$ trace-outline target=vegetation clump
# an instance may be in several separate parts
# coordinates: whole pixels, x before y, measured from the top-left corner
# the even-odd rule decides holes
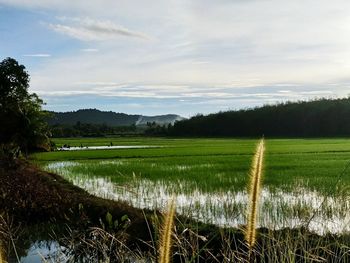
[[[19,64],[15,59],[7,58],[0,62],[0,150],[0,155],[12,158],[17,157],[22,151],[26,156],[30,151],[39,149],[44,150],[49,150],[50,146],[49,135],[50,135],[47,123],[45,122],[46,114],[42,109],[43,101],[34,93],[28,93],[29,83],[29,76],[24,66]]]

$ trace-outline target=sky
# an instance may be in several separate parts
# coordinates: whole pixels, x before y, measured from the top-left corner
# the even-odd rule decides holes
[[[350,0],[215,0],[154,0],[150,1],[122,0],[0,0],[0,60],[11,56],[24,65],[31,77],[30,92],[35,92],[46,102],[45,109],[61,112],[89,108],[134,114],[153,115],[172,113],[188,117],[199,113],[206,114],[221,111],[246,108],[286,101],[307,100],[317,98],[338,98],[350,95]]]

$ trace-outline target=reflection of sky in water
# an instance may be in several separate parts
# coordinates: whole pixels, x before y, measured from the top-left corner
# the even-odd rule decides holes
[[[56,241],[38,241],[34,243],[33,243],[29,249],[28,248],[27,254],[25,257],[21,257],[20,260],[21,263],[29,263],[50,262],[56,262],[58,263],[67,261],[67,259],[63,257],[63,253],[60,253],[60,252],[62,248]],[[9,261],[10,262],[16,262],[18,261],[14,259]]]
[[[113,149],[137,149],[154,148],[158,148],[162,146],[157,146],[139,145],[135,145],[129,146],[129,145],[127,146],[91,146],[73,147],[62,147],[57,149],[60,151],[70,151],[89,150],[96,150]]]
[[[196,189],[189,192],[187,186],[180,181],[175,184],[170,184],[166,181],[160,181],[154,182],[149,180],[134,178],[130,178],[130,183],[126,186],[114,184],[109,178],[101,178],[78,174],[71,174],[67,168],[79,164],[74,162],[55,162],[47,165],[47,168],[59,173],[76,185],[97,196],[109,199],[126,201],[133,206],[139,208],[160,209],[164,208],[169,199],[176,193],[176,204],[178,213],[189,216],[204,222],[216,224],[220,226],[230,226],[235,227],[245,224],[248,199],[246,191],[233,191],[210,193],[202,192]],[[335,233],[350,232],[350,200],[344,197],[326,197],[315,191],[299,187],[290,192],[284,192],[280,190],[271,191],[267,188],[262,189],[259,222],[259,226],[274,229],[278,229],[286,227],[295,227],[308,225],[309,229],[323,235],[328,232]],[[187,167],[178,166],[179,169],[187,169]]]

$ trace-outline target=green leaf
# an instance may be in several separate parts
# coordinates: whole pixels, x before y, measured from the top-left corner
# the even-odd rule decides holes
[[[121,217],[121,221],[124,222],[129,219],[128,216],[129,215],[124,215]]]
[[[113,228],[113,219],[112,215],[108,212],[107,211],[106,217],[106,221],[109,227],[109,228]]]
[[[119,224],[118,220],[115,220],[114,223],[114,227],[115,231],[119,226]]]

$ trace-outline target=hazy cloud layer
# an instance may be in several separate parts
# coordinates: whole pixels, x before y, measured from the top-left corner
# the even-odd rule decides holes
[[[201,111],[206,112],[259,105],[276,101],[304,99],[325,96],[346,96],[349,91],[350,53],[350,2],[346,0],[320,0],[316,2],[312,0],[281,1],[277,0],[252,1],[170,0],[141,1],[129,0],[76,1],[14,0],[0,0],[0,6],[12,12],[11,16],[22,22],[12,24],[1,19],[0,33],[5,41],[0,41],[0,49],[13,51],[21,56],[31,75],[31,89],[49,99],[47,107],[69,107],[62,100],[66,96],[80,97],[79,103],[92,104],[90,97],[98,96],[101,107],[109,104],[111,111],[123,104],[126,110],[141,109],[149,113],[170,108],[176,112],[186,112],[186,116]],[[25,46],[15,45],[19,35],[27,36],[28,42]],[[46,54],[53,55],[47,59],[33,59]],[[23,14],[30,14],[31,20],[27,20]],[[39,54],[38,49],[46,52]],[[16,36],[10,32],[19,32]]]
[[[156,85],[151,85],[147,87],[135,84],[130,85],[120,84],[115,86],[111,85],[107,86],[101,85],[91,90],[81,89],[78,88],[73,91],[54,91],[42,93],[42,96],[50,103],[49,109],[64,110],[73,110],[82,105],[82,101],[87,101],[89,107],[107,110],[112,109],[119,112],[124,112],[137,113],[146,108],[150,114],[159,114],[173,112],[189,117],[198,113],[202,113],[206,114],[223,110],[229,110],[254,107],[265,104],[271,104],[279,102],[287,101],[308,100],[316,98],[336,98],[340,94],[343,96],[348,95],[340,90],[330,90],[328,85],[321,87],[308,87],[296,86],[294,91],[290,90],[281,90],[278,85],[267,87],[236,88],[232,89],[225,87],[216,87],[215,92],[209,87],[189,87],[178,85],[171,88],[167,87],[162,88]],[[69,101],[72,104],[65,104]]]

